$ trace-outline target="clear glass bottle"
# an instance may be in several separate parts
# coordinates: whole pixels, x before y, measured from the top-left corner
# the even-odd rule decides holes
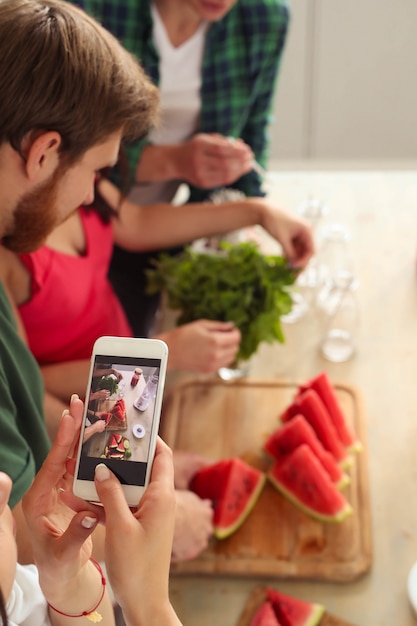
[[[359,322],[359,311],[354,280],[347,282],[342,286],[334,282],[330,287],[328,284],[323,287],[318,297],[318,311],[321,321],[321,333],[320,350],[322,355],[328,360],[337,363],[346,361],[353,357],[357,348],[356,341]]]
[[[159,372],[154,372],[149,378],[139,398],[135,401],[134,406],[141,411],[145,411],[148,407],[151,401],[155,398],[158,384],[159,380]]]
[[[342,288],[349,283],[354,276],[354,263],[350,247],[351,236],[349,231],[345,225],[337,223],[331,223],[324,229],[322,238],[317,257],[317,263],[318,279],[320,284],[328,283],[329,285],[335,284]]]

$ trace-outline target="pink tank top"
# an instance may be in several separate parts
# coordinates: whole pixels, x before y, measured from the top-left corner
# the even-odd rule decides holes
[[[20,258],[32,276],[32,299],[18,308],[27,333],[30,349],[39,363],[44,364],[90,358],[94,341],[101,335],[132,336],[132,332],[121,305],[107,278],[107,274],[113,247],[112,225],[104,224],[96,213],[80,208],[80,213],[86,240],[86,253],[82,256],[75,256],[58,252],[46,246],[30,254],[21,254]]]

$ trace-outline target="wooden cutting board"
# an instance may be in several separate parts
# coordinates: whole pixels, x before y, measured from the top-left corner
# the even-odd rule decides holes
[[[280,495],[268,481],[255,507],[241,528],[233,536],[221,541],[214,539],[206,550],[194,560],[173,565],[171,572],[181,574],[224,574],[247,576],[254,575],[293,578],[319,579],[345,582],[354,580],[369,569],[372,558],[370,509],[364,413],[360,393],[349,385],[336,385],[335,389],[347,420],[363,444],[363,451],[355,456],[355,462],[349,470],[352,482],[343,490],[353,509],[353,514],[339,524],[325,524],[313,520]],[[261,448],[267,435],[279,426],[279,416],[292,400],[299,383],[249,379],[227,382],[216,379],[193,379],[174,387],[165,401],[161,425],[161,435],[172,448],[195,451],[215,460],[237,456],[265,471],[269,463]]]
[[[238,622],[235,626],[250,626],[251,621],[256,611],[259,607],[266,599],[266,587],[256,587],[250,596],[246,605],[243,610]],[[355,626],[355,625],[329,613],[325,612],[318,625],[319,626]],[[313,602],[317,602],[317,600],[309,600]]]

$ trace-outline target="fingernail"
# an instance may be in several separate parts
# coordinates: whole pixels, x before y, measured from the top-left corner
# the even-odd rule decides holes
[[[69,410],[68,409],[64,409],[62,413],[62,417],[63,417],[68,414],[69,414]]]
[[[96,475],[98,482],[102,482],[110,478],[110,472],[108,468],[105,464],[101,463],[96,466],[95,471],[95,477]]]
[[[79,398],[78,394],[72,394],[70,402],[72,402],[78,399],[79,399]]]
[[[86,516],[81,520],[81,524],[84,528],[89,529],[90,529],[96,524],[97,520],[97,519],[92,517]]]

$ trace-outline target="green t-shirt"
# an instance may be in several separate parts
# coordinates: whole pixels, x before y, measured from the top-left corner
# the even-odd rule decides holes
[[[0,450],[0,469],[11,477],[13,485],[9,503],[12,508],[18,503],[31,484],[36,472],[40,467],[50,448],[50,442],[46,429],[43,408],[43,383],[39,368],[33,356],[18,335],[14,316],[2,285],[0,281]]]

